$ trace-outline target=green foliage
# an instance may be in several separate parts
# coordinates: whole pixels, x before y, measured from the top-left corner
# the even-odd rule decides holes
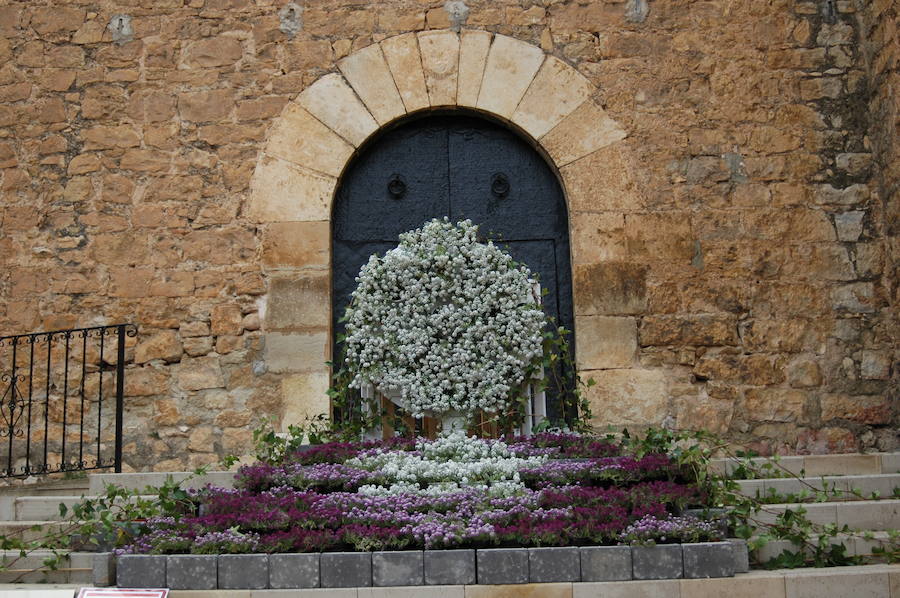
[[[195,503],[185,487],[190,480],[206,474],[208,470],[204,466],[182,480],[176,482],[170,474],[161,486],[148,486],[143,489],[128,489],[112,484],[106,484],[103,494],[93,497],[82,497],[80,502],[70,508],[61,502],[58,507],[62,522],[58,530],[28,542],[22,538],[20,533],[0,537],[0,549],[19,551],[18,558],[9,559],[0,565],[0,570],[13,568],[18,561],[36,550],[47,550],[52,553],[42,562],[45,569],[56,570],[68,561],[67,551],[76,550],[97,551],[108,550],[133,542],[140,530],[142,522],[154,517],[178,517],[195,511]],[[40,531],[41,526],[34,526],[30,531]]]
[[[265,463],[277,465],[283,462],[285,457],[295,452],[304,444],[304,440],[308,440],[310,444],[320,444],[330,438],[330,419],[324,414],[320,414],[314,418],[309,419],[303,424],[289,424],[287,433],[276,433],[273,427],[274,420],[266,417],[259,426],[253,430],[254,455],[257,460]],[[228,459],[232,464],[232,460]]]

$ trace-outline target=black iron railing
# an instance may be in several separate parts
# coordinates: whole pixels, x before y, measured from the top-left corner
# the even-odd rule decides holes
[[[138,329],[132,324],[115,325],[46,332],[0,337],[0,468],[0,478],[22,477],[51,473],[113,468],[120,473],[122,464],[122,440],[126,337],[135,337]]]

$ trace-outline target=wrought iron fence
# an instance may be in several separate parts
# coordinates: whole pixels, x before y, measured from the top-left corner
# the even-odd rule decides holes
[[[0,337],[0,450],[0,478],[22,477],[51,473],[113,468],[120,473],[122,462],[122,440],[126,337],[136,337],[137,327],[130,324],[104,326]]]

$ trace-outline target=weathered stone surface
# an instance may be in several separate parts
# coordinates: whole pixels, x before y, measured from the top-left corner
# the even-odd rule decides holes
[[[423,551],[396,551],[394,552],[372,552],[372,567],[373,585],[378,587],[389,586],[421,586],[424,582]]]
[[[460,41],[456,33],[445,31],[426,31],[418,34],[418,41],[421,54],[422,66],[428,91],[429,101],[432,106],[448,106],[456,104],[459,54]]]
[[[329,351],[327,334],[323,332],[307,333],[288,333],[272,332],[265,335],[265,362],[269,371],[275,373],[306,372],[320,371],[327,360]]]
[[[683,577],[682,554],[682,544],[661,544],[654,546],[632,546],[633,576],[635,580],[663,579],[677,579]]]
[[[801,420],[807,405],[808,396],[806,391],[771,388],[772,389],[747,389],[744,406],[748,417],[752,420],[759,421],[769,421],[788,422]]]
[[[281,393],[284,409],[282,419],[285,428],[292,424],[301,424],[308,421],[312,421],[322,415],[330,415],[330,399],[327,395],[327,391],[331,384],[330,376],[324,366],[320,366],[319,370],[310,372],[285,376],[281,382]]]
[[[534,78],[544,59],[544,53],[538,48],[516,39],[496,34],[490,48],[485,67],[477,102],[478,108],[507,118],[511,117],[523,95]]]
[[[592,424],[601,428],[608,425],[619,426],[631,426],[660,425],[667,414],[668,410],[669,397],[665,373],[658,370],[632,369],[611,369],[585,372],[584,376],[595,379],[596,384],[584,391],[590,404],[593,415]]]
[[[604,263],[585,265],[576,265],[573,271],[573,283],[575,295],[575,307],[576,315],[595,315],[640,314],[647,308],[647,292],[646,285],[647,267],[625,262],[604,262]]]
[[[604,110],[592,100],[586,100],[540,139],[541,145],[550,155],[558,168],[562,167],[626,137],[627,133],[620,125],[606,114]]]
[[[226,304],[213,307],[210,316],[210,326],[211,334],[216,335],[239,335],[242,331],[242,313],[239,306],[232,304]]]
[[[581,573],[579,549],[575,547],[541,547],[541,548],[528,548],[529,581],[533,583],[560,582],[570,582],[581,581]]]
[[[218,90],[180,93],[178,97],[178,112],[183,119],[195,122],[206,122],[222,120],[230,114],[234,107],[233,90],[222,89]]]
[[[340,174],[353,151],[353,147],[297,103],[289,103],[282,114],[266,145],[266,151],[271,156],[326,175],[336,176]]]
[[[305,553],[303,554],[275,554],[269,555],[269,586],[273,589],[316,588],[320,586],[320,573],[319,569],[320,559],[320,553]]]
[[[596,151],[564,167],[560,171],[567,190],[570,209],[577,212],[601,212],[600,216],[607,216],[609,212],[622,214],[624,229],[624,212],[641,209],[643,205],[642,193],[637,177],[640,167],[628,151],[624,151],[620,144],[615,144]],[[582,218],[576,218],[573,226],[582,226]],[[592,225],[589,220],[584,226]]]
[[[840,394],[827,394],[822,399],[822,421],[826,422],[837,419],[847,420],[863,424],[885,424],[890,422],[891,416],[891,409],[888,397],[877,395],[868,395],[852,396]]]
[[[217,67],[231,65],[238,61],[242,55],[242,47],[240,41],[233,37],[220,36],[191,43],[183,52],[183,65],[192,68],[200,68]]]
[[[351,144],[358,147],[378,128],[378,124],[340,74],[330,74],[319,79],[297,97],[297,102],[316,118]]]
[[[219,554],[218,559],[218,589],[266,589],[269,584],[269,555],[263,554]]]
[[[178,369],[177,383],[183,390],[192,391],[224,387],[224,379],[218,357],[202,357],[193,359],[183,359]]]
[[[125,588],[157,588],[166,587],[167,582],[166,571],[166,555],[119,555],[116,560],[116,585]]]
[[[156,359],[161,359],[170,363],[180,361],[183,350],[181,342],[176,332],[171,330],[165,330],[155,334],[138,344],[135,350],[135,363],[144,363]]]
[[[471,549],[453,549],[449,550],[425,550],[424,555],[424,567],[425,585],[471,585],[476,583],[476,551]]]
[[[177,590],[211,590],[217,588],[217,555],[192,555],[181,554],[166,556],[166,587]]]
[[[422,65],[422,59],[416,34],[412,33],[407,33],[386,39],[381,42],[382,51],[407,112],[415,111],[429,106],[429,98]]]
[[[563,61],[551,56],[546,59],[513,114],[511,120],[536,139],[540,138],[589,98],[594,88],[590,81]]]
[[[329,222],[287,222],[285,223],[274,223],[266,227],[263,237],[262,258],[264,265],[275,268],[286,267],[324,269],[328,268],[331,237]]]
[[[309,271],[286,278],[273,278],[270,283],[269,305],[266,317],[266,329],[275,331],[321,329],[328,327],[330,316],[330,278],[327,272]]]
[[[297,166],[287,161],[264,155],[258,163],[250,185],[249,216],[259,222],[327,221],[330,216],[331,199],[336,183],[336,179]]]
[[[588,546],[578,548],[580,554],[581,582],[592,582],[630,580],[632,576],[632,559],[630,546]]]
[[[405,107],[379,45],[374,44],[352,54],[338,62],[338,66],[347,80],[365,104],[378,123],[382,125],[404,114]]]
[[[325,588],[358,587],[367,587],[372,586],[372,553],[356,552],[336,552],[334,553],[322,553],[320,558],[321,576],[321,585]]]
[[[476,107],[481,87],[488,54],[491,44],[492,36],[489,32],[476,30],[466,30],[460,33],[460,41],[458,75],[457,101],[459,106]]]
[[[731,577],[735,574],[735,559],[733,547],[729,542],[702,542],[682,544],[684,574],[684,578],[708,578]]]
[[[529,576],[528,550],[524,548],[499,548],[495,549],[480,549],[476,551],[477,580],[479,584],[493,585],[498,584],[523,584],[528,582]]]
[[[580,341],[577,346],[577,364],[579,369],[588,370],[633,367],[637,352],[637,325],[634,317],[581,316],[575,319]]]

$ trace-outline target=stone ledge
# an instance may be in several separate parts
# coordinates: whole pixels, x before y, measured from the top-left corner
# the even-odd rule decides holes
[[[746,561],[746,544],[725,541],[686,545],[634,546],[467,549],[443,551],[352,552],[257,555],[121,555],[113,562],[108,552],[94,556],[95,581],[115,579],[119,587],[159,587],[166,580],[170,587],[185,590],[238,589],[301,589],[314,588],[415,587],[430,583],[455,586],[477,585],[495,587],[505,585],[520,587],[530,583],[620,581],[627,580],[732,577]],[[247,574],[236,575],[224,568],[238,566]],[[683,552],[692,558],[683,559]]]

